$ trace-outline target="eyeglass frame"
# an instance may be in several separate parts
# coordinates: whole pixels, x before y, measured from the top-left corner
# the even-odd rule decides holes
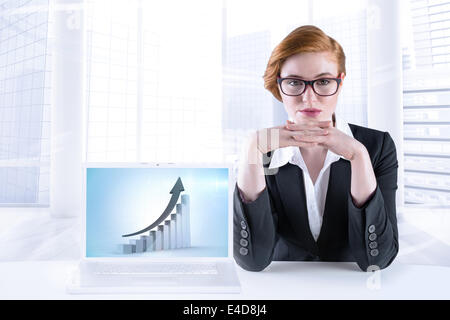
[[[311,85],[313,92],[319,96],[330,96],[334,95],[338,92],[340,83],[341,83],[342,79],[343,78],[320,78],[315,80],[309,81],[294,77],[286,77],[282,78],[278,76],[277,78],[277,82],[280,88],[281,92],[287,96],[299,96],[303,94],[305,92],[308,85]],[[298,95],[294,95],[286,94],[283,90],[281,86],[281,82],[286,79],[290,79],[299,80],[303,82],[304,82],[305,86],[303,91],[299,94]],[[334,80],[338,83],[336,91],[332,94],[328,95],[322,95],[317,93],[314,88],[314,83],[320,80]]]

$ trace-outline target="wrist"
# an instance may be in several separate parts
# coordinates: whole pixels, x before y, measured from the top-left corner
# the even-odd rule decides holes
[[[255,148],[260,154],[261,155],[265,154],[271,151],[270,144],[268,140],[268,132],[262,132],[262,130],[268,130],[266,129],[262,129],[255,132],[253,138],[253,144],[252,144]]]
[[[367,150],[363,144],[358,141],[357,142],[354,147],[352,156],[350,160],[352,162],[357,161],[363,158],[367,154]]]
[[[257,131],[253,131],[248,137],[246,145],[245,150],[246,153],[244,158],[246,161],[246,166],[248,166],[252,168],[255,166],[259,168],[260,166],[262,169],[262,163],[263,153],[259,146],[258,145]],[[255,170],[257,169],[252,169]]]

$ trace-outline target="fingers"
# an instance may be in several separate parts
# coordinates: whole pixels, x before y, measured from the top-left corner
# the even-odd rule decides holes
[[[310,142],[298,141],[294,139],[292,139],[291,143],[288,145],[302,147],[306,148],[313,147],[314,147],[318,145],[318,143],[314,142]]]
[[[288,120],[285,127],[289,130],[299,130],[317,128],[326,128],[331,126],[333,121],[329,120],[324,121],[312,120],[307,120],[296,123],[291,122]]]
[[[301,137],[310,136],[324,136],[329,134],[328,130],[320,128],[307,128],[309,129],[293,130],[287,130],[288,134],[292,136],[297,136]]]
[[[325,136],[315,136],[297,135],[293,135],[292,137],[295,141],[313,143],[322,143],[326,141],[327,137]]]
[[[287,130],[281,126],[262,129],[257,131],[257,144],[259,151],[264,150],[265,152],[289,146],[308,147],[318,146],[317,145],[326,141],[328,134],[327,130],[317,127],[310,127],[306,129],[293,131]]]
[[[312,129],[308,129],[299,131],[293,131],[290,133],[294,135],[305,136],[321,136],[329,134],[327,133],[329,132],[325,129],[317,128],[310,128]]]

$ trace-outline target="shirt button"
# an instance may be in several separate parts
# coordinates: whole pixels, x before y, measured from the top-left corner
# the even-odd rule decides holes
[[[376,249],[374,249],[370,251],[370,255],[374,257],[378,255],[379,253],[380,252]]]
[[[245,230],[247,229],[247,227],[245,221],[242,220],[241,223],[241,228]]]
[[[372,241],[376,240],[377,236],[375,233],[371,233],[369,236],[369,240]]]
[[[242,238],[247,238],[248,236],[248,232],[244,230],[240,230],[242,231],[240,233]]]
[[[240,239],[240,245],[243,247],[247,247],[248,245],[248,241],[245,239]]]
[[[245,256],[246,255],[248,254],[248,249],[243,247],[241,247],[239,251],[240,254]]]
[[[374,233],[376,229],[374,225],[370,225],[368,229],[369,233]]]
[[[370,242],[369,245],[370,249],[374,249],[377,248],[377,242],[373,241],[375,242]]]

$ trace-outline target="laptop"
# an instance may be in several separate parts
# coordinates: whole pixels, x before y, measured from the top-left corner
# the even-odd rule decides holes
[[[172,163],[87,163],[82,166],[83,179],[82,206],[82,259],[70,278],[66,288],[69,293],[221,293],[237,293],[241,291],[232,250],[232,193],[234,182],[232,166],[228,164],[179,165]]]

